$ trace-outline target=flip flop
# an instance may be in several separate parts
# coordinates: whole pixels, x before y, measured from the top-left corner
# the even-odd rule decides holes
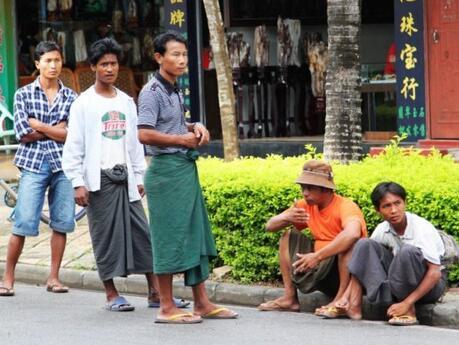
[[[201,317],[199,318],[187,320],[184,318],[188,318],[197,317],[191,313],[181,313],[179,314],[173,315],[169,317],[163,318],[157,317],[155,321],[155,323],[166,324],[194,324],[203,322]]]
[[[67,293],[69,292],[69,288],[66,286],[60,284],[54,283],[53,284],[49,284],[46,286],[46,290],[49,292],[56,293]]]
[[[200,316],[204,319],[234,319],[238,318],[239,314],[227,308],[221,307],[220,307],[213,310],[206,314]],[[231,314],[227,315],[226,314],[222,314],[222,312],[231,312]]]
[[[314,315],[319,316],[323,316],[323,312],[325,312],[328,307],[326,306],[323,306],[316,308],[314,312]]]
[[[272,311],[291,312],[300,312],[299,307],[298,309],[289,307],[285,307],[281,305],[277,302],[277,301],[273,300],[261,304],[258,306],[258,310],[263,311]]]
[[[408,315],[402,315],[400,316],[395,316],[388,320],[388,322],[390,325],[399,326],[410,326],[419,324],[419,323],[416,317]]]
[[[13,288],[8,288],[1,286],[0,287],[0,296],[5,297],[9,297],[14,296],[15,293]]]
[[[135,310],[135,307],[130,304],[123,296],[119,296],[114,299],[106,303],[106,304],[105,308],[109,311],[124,312],[131,311]]]
[[[173,298],[175,304],[177,308],[185,308],[189,306],[190,304],[190,302],[183,300],[185,299]],[[160,302],[158,301],[148,301],[148,307],[153,308],[159,308],[160,306]]]
[[[347,314],[345,309],[332,306],[332,307],[325,308],[322,312],[321,315],[324,319],[332,319],[344,317],[347,317]]]

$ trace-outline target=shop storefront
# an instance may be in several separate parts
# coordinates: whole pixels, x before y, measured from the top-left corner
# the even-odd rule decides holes
[[[16,0],[0,0],[0,96],[12,110],[12,97],[16,88],[35,79],[32,53],[37,42],[44,39],[55,39],[64,49],[65,68],[61,78],[79,93],[92,84],[93,76],[86,62],[88,46],[101,37],[113,37],[121,43],[125,51],[118,86],[134,97],[157,68],[152,59],[152,41],[157,33],[168,28],[179,29],[190,39],[190,75],[182,79],[183,89],[187,96],[192,120],[205,121],[215,139],[221,138],[216,77],[213,67],[205,12],[200,1],[180,0],[42,0],[38,1]],[[396,133],[407,133],[412,141],[427,139],[459,140],[459,98],[455,96],[458,69],[457,44],[452,36],[459,31],[458,0],[438,0],[382,1],[363,0],[360,42],[362,108],[362,128],[366,139],[387,139]],[[241,139],[285,138],[322,138],[325,124],[325,75],[327,68],[327,18],[326,1],[320,0],[220,0],[227,34],[236,95],[238,130]]]
[[[459,67],[457,41],[453,37],[459,30],[459,5],[457,0],[440,0],[378,1],[362,0],[360,43],[362,109],[362,129],[366,140],[389,139],[395,134],[407,133],[408,141],[429,145],[442,145],[438,140],[449,140],[445,145],[457,146],[459,138],[459,98],[455,96],[459,81],[456,74]],[[268,0],[224,0],[223,4],[225,25],[229,34],[228,44],[234,79],[240,138],[317,136],[323,133],[325,112],[325,73],[327,69],[327,18],[326,1]]]
[[[123,46],[124,56],[121,64],[125,67],[120,75],[119,86],[132,96],[136,95],[137,84],[142,85],[150,76],[155,67],[152,58],[154,36],[161,30],[162,16],[162,1],[152,0],[137,1],[131,0],[85,0],[81,1],[45,0],[38,1],[16,0],[17,55],[19,86],[26,84],[34,77],[33,49],[40,40],[54,40],[62,47],[65,71],[62,76],[63,81],[78,92],[84,91],[92,82],[90,70],[88,72],[87,55],[90,44],[101,38],[108,37],[114,38]]]
[[[224,0],[223,4],[225,25],[229,36],[228,45],[234,78],[240,138],[321,136],[324,132],[325,124],[325,78],[328,60],[327,41],[327,10],[326,1],[316,0],[310,1],[280,0],[262,1]],[[365,133],[390,138],[397,130],[395,86],[395,71],[385,68],[388,52],[394,41],[394,3],[389,1],[379,2],[363,0],[360,55],[362,68],[362,126]]]

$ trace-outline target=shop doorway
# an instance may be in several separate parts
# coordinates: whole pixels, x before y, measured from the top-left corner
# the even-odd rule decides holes
[[[433,139],[459,139],[459,49],[459,42],[457,38],[459,35],[459,0],[430,0],[425,2],[426,9],[428,16],[427,22],[428,26],[427,35],[426,39],[428,52],[428,70],[429,84],[428,91],[430,114],[430,137]]]

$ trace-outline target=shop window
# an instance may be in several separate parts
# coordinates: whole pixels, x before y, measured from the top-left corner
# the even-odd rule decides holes
[[[18,0],[16,4],[17,12],[19,75],[30,75],[34,70],[33,54],[35,45],[42,40],[54,40],[62,47],[64,59],[64,66],[74,69],[82,65],[87,65],[87,53],[91,44],[98,39],[105,37],[115,38],[122,46],[124,51],[124,57],[121,64],[130,68],[134,71],[137,83],[141,85],[146,82],[151,74],[157,67],[152,58],[154,36],[161,31],[163,0],[89,0],[73,1],[51,0],[41,1]]]
[[[228,26],[242,26],[271,25],[275,25],[276,21],[279,16],[285,18],[300,19],[303,25],[326,25],[327,21],[327,0],[321,0],[253,0],[249,1],[245,0],[224,0],[225,16],[225,24]],[[392,23],[394,19],[394,4],[392,0],[381,1],[367,0],[362,0],[362,23],[366,24],[379,23]]]

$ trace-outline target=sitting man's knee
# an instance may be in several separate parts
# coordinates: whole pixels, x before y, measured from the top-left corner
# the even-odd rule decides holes
[[[364,250],[368,248],[372,245],[372,240],[371,240],[368,238],[360,238],[356,243],[354,247],[355,250]]]
[[[409,244],[405,244],[401,246],[401,247],[398,254],[399,255],[401,259],[412,257],[413,255],[417,255],[421,254],[422,256],[422,253],[420,249],[412,245]]]
[[[287,247],[289,243],[290,235],[290,230],[288,231],[283,232],[279,239],[279,249],[281,249],[283,247]]]
[[[284,241],[288,241],[290,235],[290,231],[292,230],[287,230],[289,231],[284,231],[280,237],[279,239],[279,243],[280,243]]]

